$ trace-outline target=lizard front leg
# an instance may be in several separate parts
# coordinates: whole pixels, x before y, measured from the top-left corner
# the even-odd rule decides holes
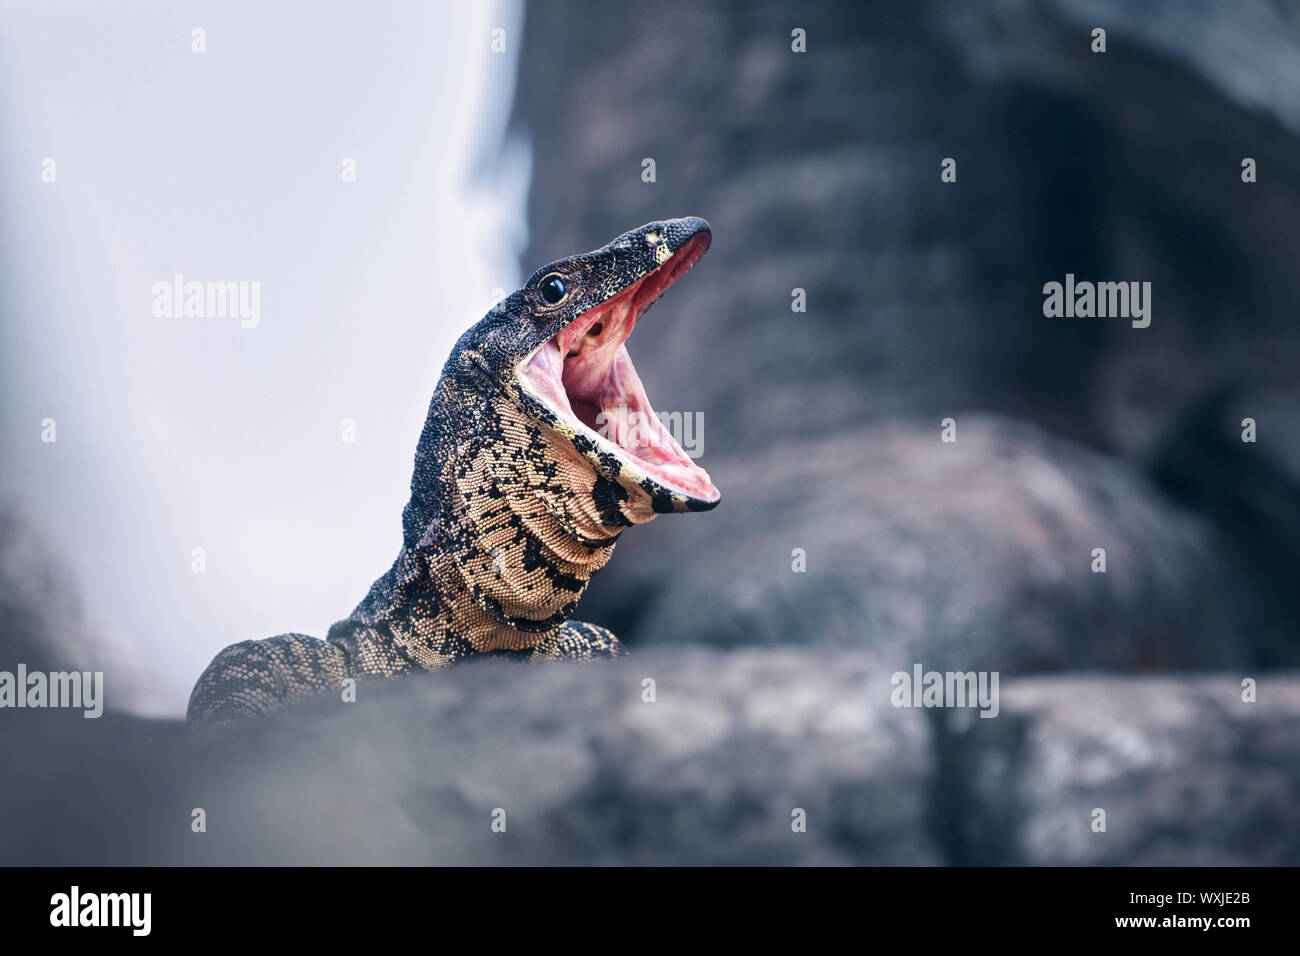
[[[263,640],[248,640],[227,647],[216,656],[198,680],[189,700],[187,719],[192,722],[208,722],[253,716],[273,710],[286,700],[316,694],[328,689],[339,687],[344,679],[352,675],[351,662],[345,650],[337,645],[301,634],[286,634]]]
[[[616,658],[628,656],[626,648],[611,631],[601,626],[581,621],[568,620],[558,629],[552,638],[534,650],[533,660],[587,660]]]

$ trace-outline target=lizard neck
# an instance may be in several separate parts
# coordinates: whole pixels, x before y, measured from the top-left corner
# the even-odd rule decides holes
[[[476,653],[535,651],[554,641],[592,577],[609,559],[624,527],[653,519],[655,513],[647,496],[636,495],[596,474],[592,466],[560,438],[531,419],[502,391],[479,405],[464,400],[465,391],[440,385],[433,408],[453,412],[461,427],[451,430],[445,413],[425,429],[417,454],[411,501],[404,514],[405,543],[396,561],[352,615],[330,631],[330,640],[347,644],[364,672],[390,674],[416,667],[434,670]],[[426,453],[432,448],[445,451],[439,458]]]

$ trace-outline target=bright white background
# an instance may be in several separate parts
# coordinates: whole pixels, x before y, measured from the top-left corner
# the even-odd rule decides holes
[[[492,304],[492,289],[517,286],[529,161],[525,144],[505,130],[522,30],[518,3],[12,3],[0,2],[0,291],[3,455],[0,494],[39,531],[73,576],[93,634],[114,651],[106,676],[109,707],[178,715],[201,668],[225,644],[293,630],[319,636],[350,611],[397,554],[414,448],[440,368],[454,339]],[[238,319],[155,318],[151,286],[178,272],[193,280],[261,281],[261,326],[242,330]],[[40,422],[56,419],[58,443],[42,444]],[[343,157],[356,158],[358,182],[341,182]],[[494,27],[506,29],[507,53],[489,50]],[[206,28],[206,53],[191,52],[192,28]],[[129,694],[114,696],[114,672],[131,675]],[[41,182],[42,159],[57,161],[57,182]],[[207,573],[191,571],[191,551],[206,549]],[[342,419],[356,419],[357,442],[341,441]]]

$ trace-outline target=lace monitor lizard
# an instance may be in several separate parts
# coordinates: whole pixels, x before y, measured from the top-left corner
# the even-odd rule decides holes
[[[339,688],[345,678],[391,677],[417,669],[436,670],[467,659],[495,656],[534,661],[617,657],[623,652],[616,637],[603,627],[570,619],[590,577],[608,561],[623,529],[666,513],[710,510],[721,499],[718,490],[655,417],[624,343],[643,313],[703,256],[711,241],[710,225],[698,217],[648,223],[593,251],[546,265],[460,337],[442,370],[416,451],[410,498],[403,512],[403,545],[391,569],[376,581],[352,614],[331,627],[324,641],[295,633],[235,644],[220,651],[200,677],[189,700],[188,720],[202,722],[261,714],[292,698]]]

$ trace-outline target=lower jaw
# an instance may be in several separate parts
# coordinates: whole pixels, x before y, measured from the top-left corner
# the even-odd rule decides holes
[[[718,494],[705,472],[688,459],[647,399],[634,366],[625,348],[620,346],[599,391],[589,396],[569,396],[575,415],[586,426],[619,448],[619,457],[631,467],[667,488],[694,498],[709,500]]]

